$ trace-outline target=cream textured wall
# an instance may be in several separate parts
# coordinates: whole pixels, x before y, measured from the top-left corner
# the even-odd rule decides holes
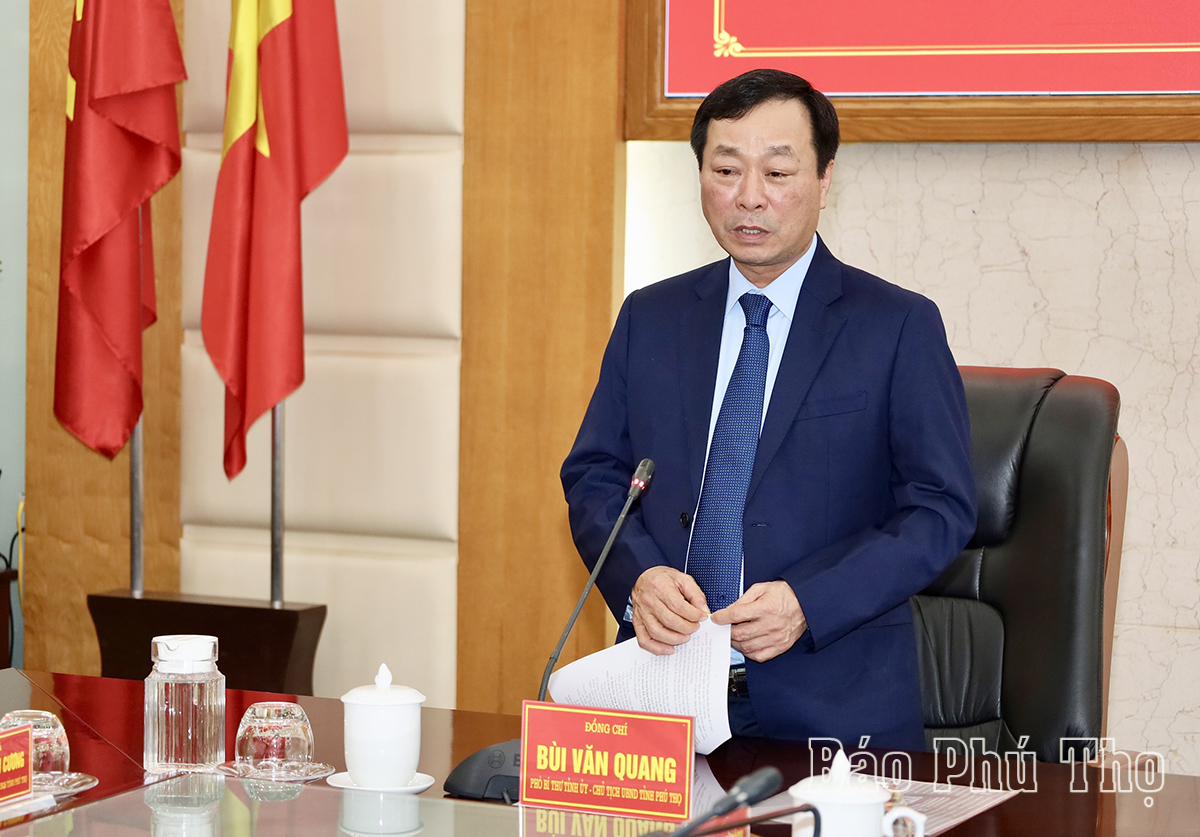
[[[1108,728],[1120,749],[1152,749],[1166,755],[1170,771],[1200,774],[1200,445],[1200,424],[1189,420],[1200,406],[1200,144],[1063,144],[864,144],[844,146],[837,158],[829,207],[822,215],[820,232],[838,257],[932,298],[940,306],[958,363],[1006,366],[1050,366],[1111,381],[1122,393],[1121,433],[1128,445],[1132,470],[1118,608]],[[636,143],[627,145],[627,291],[724,255],[712,241],[698,206],[695,161],[686,143]]]
[[[461,323],[462,173],[464,3],[408,0],[337,0],[338,19],[350,136],[349,158],[303,203],[306,382],[285,404],[285,599],[328,604],[328,616],[316,658],[315,692],[332,697],[372,679],[379,664],[386,661],[399,681],[423,691],[432,707],[455,705],[459,384]],[[199,328],[205,257],[220,152],[230,5],[226,3],[186,3],[185,58],[191,79],[184,87],[184,236],[181,482],[181,584],[183,592],[265,598],[269,595],[270,417],[250,429],[246,470],[230,483],[222,472],[223,388],[205,352]]]

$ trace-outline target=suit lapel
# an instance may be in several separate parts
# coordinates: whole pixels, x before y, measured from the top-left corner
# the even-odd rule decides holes
[[[682,311],[680,333],[680,378],[683,390],[684,419],[689,463],[694,499],[698,499],[704,470],[712,405],[724,318],[724,304],[727,299],[729,259],[713,264],[694,284],[696,299]]]
[[[747,500],[753,497],[767,467],[777,453],[845,320],[829,310],[829,305],[841,295],[841,264],[818,238],[816,252],[801,290],[758,444]]]

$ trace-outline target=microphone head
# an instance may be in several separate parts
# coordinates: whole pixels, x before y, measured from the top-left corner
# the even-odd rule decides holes
[[[777,768],[768,766],[760,769],[738,780],[728,794],[736,798],[739,805],[753,805],[777,793],[781,787],[783,782],[782,774]]]
[[[653,475],[655,467],[653,460],[645,457],[639,464],[635,472],[634,478],[639,480],[644,484],[648,484]]]
[[[638,497],[648,486],[654,473],[654,463],[650,458],[645,458],[639,464],[632,478],[628,496],[634,498]]]

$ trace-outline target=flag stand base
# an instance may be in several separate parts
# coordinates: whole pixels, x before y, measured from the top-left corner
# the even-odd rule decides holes
[[[228,688],[306,695],[313,693],[313,668],[316,650],[327,611],[326,605],[285,603],[279,608],[264,600],[199,596],[148,591],[136,598],[126,589],[87,595],[87,601],[100,645],[102,676],[144,680],[152,668],[150,645],[152,637],[167,634],[204,634],[219,637],[219,669],[226,675]]]

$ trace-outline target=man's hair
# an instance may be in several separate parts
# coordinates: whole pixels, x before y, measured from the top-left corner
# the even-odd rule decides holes
[[[772,101],[793,99],[803,104],[809,114],[812,131],[812,140],[817,159],[817,175],[822,176],[835,156],[839,143],[839,127],[837,114],[830,100],[804,79],[788,72],[772,69],[757,69],[744,73],[721,84],[706,97],[696,113],[691,131],[690,141],[699,166],[703,166],[703,154],[707,139],[709,125],[712,120],[734,120],[742,118],[759,105]]]

